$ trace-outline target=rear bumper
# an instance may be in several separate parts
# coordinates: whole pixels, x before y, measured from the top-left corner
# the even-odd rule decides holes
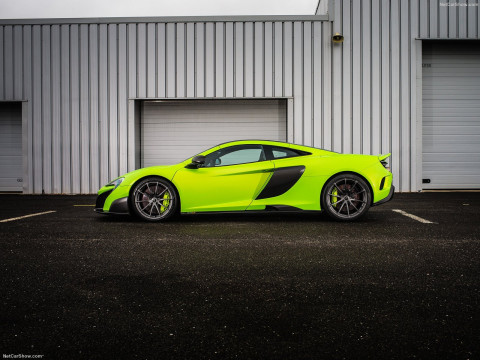
[[[393,197],[395,190],[395,188],[392,184],[390,190],[390,191],[387,197],[377,202],[372,204],[372,206],[377,206],[385,203],[391,200]]]

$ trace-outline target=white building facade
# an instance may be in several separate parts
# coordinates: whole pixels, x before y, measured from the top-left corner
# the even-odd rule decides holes
[[[26,193],[93,193],[111,179],[141,166],[174,163],[220,142],[249,138],[281,140],[343,152],[375,154],[392,152],[391,164],[397,191],[416,191],[433,188],[480,188],[480,11],[477,1],[460,1],[453,7],[436,0],[321,0],[316,16],[197,17],[17,20],[0,20],[0,191],[22,191]],[[332,43],[332,35],[337,32],[344,36],[344,43]]]

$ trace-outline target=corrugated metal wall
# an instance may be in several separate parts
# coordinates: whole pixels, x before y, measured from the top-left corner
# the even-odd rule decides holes
[[[92,193],[108,180],[135,167],[134,127],[128,98],[293,97],[293,107],[289,107],[288,136],[290,141],[346,152],[367,153],[391,152],[395,184],[400,191],[414,191],[419,189],[421,150],[418,146],[417,100],[421,93],[416,87],[419,74],[417,56],[421,48],[415,38],[478,38],[480,10],[476,0],[458,0],[459,6],[441,6],[442,0],[332,0],[334,22],[315,20],[236,21],[232,19],[221,21],[157,22],[119,23],[66,23],[29,25],[28,21],[18,25],[0,24],[0,100],[28,100],[27,126],[26,193]],[[345,35],[345,43],[331,45],[332,29]]]
[[[394,184],[399,191],[416,191],[421,189],[419,168],[422,149],[418,147],[417,137],[421,137],[417,116],[417,100],[421,99],[421,89],[417,89],[417,76],[421,77],[421,73],[417,68],[417,52],[422,50],[417,38],[430,39],[458,39],[463,38],[478,39],[480,31],[480,10],[477,0],[458,0],[451,6],[444,6],[450,2],[441,0],[335,0],[333,12],[334,17],[333,32],[341,32],[345,37],[344,43],[332,46],[332,124],[333,134],[339,134],[332,137],[332,149],[338,151],[361,153],[377,153],[393,152],[391,163],[394,175]]]
[[[28,100],[28,106],[28,168],[26,193],[92,193],[109,180],[134,168],[133,126],[128,115],[128,98],[247,98],[294,97],[293,116],[289,125],[289,140],[304,144],[330,147],[330,128],[323,125],[322,118],[329,117],[330,92],[322,90],[330,80],[330,22],[316,21],[290,21],[248,22],[223,22],[15,25],[0,26],[0,100]]]

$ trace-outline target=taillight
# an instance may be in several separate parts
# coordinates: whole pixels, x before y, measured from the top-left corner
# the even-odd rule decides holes
[[[384,154],[378,155],[378,158],[381,163],[387,171],[391,171],[390,168],[389,163],[388,165],[387,158],[389,158],[391,155],[391,153],[387,153],[389,154]]]
[[[386,170],[390,171],[390,166],[389,168],[388,163],[386,160],[382,160],[380,161],[382,165],[383,165]]]

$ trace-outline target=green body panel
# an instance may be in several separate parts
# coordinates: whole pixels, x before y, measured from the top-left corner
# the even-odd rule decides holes
[[[320,149],[278,142],[250,140],[252,141],[238,141],[222,144],[197,155],[206,155],[221,148],[243,144],[256,144],[286,147],[312,153],[308,155],[243,164],[193,169],[185,168],[191,163],[192,157],[172,166],[157,166],[139,169],[124,175],[122,183],[116,188],[112,185],[106,185],[99,190],[98,194],[114,189],[104,202],[103,211],[108,212],[113,201],[128,197],[133,186],[141,179],[151,176],[159,176],[171,181],[179,193],[181,204],[181,212],[263,210],[268,205],[279,205],[290,206],[304,210],[321,210],[320,199],[322,188],[331,177],[343,172],[350,172],[362,175],[371,187],[374,203],[386,198],[389,194],[392,183],[392,175],[379,161],[386,159],[390,154],[374,156],[370,155],[360,155],[340,154]],[[275,169],[304,165],[305,169],[300,178],[289,190],[278,196],[255,200],[268,183]],[[380,191],[380,183],[385,176],[384,187]]]
[[[259,193],[271,175],[274,168],[272,161],[264,161],[260,162],[220,167],[211,167],[195,169],[190,169],[184,168],[179,170],[174,177],[173,181],[179,192],[181,200],[181,211],[186,212],[209,211],[236,211],[245,210],[251,202],[253,197]]]

